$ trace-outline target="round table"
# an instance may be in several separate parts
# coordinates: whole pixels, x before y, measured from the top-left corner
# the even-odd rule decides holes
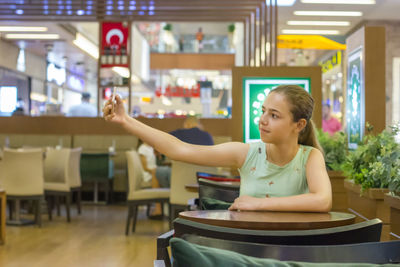
[[[353,224],[355,219],[355,215],[347,213],[337,212],[320,213],[304,212],[284,212],[262,211],[241,211],[215,210],[204,210],[202,211],[185,211],[178,214],[180,218],[206,224],[233,228],[237,228],[257,230],[303,230],[318,229],[342,226],[346,225]]]

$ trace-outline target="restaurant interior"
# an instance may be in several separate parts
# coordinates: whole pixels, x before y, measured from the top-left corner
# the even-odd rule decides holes
[[[0,2],[0,266],[326,266],[374,266],[382,264],[400,265],[400,19],[400,1],[394,0],[142,0],[17,0]],[[311,126],[321,152],[322,170],[317,178],[306,157],[300,170],[294,165],[304,145],[296,134],[296,151],[286,163],[277,164],[266,138],[274,135],[265,131],[266,105],[274,90],[283,85],[297,88],[313,100],[312,118],[301,119]],[[304,177],[305,192],[293,194],[278,193],[254,187],[262,196],[247,196],[245,192],[256,167],[245,171],[252,147],[266,165],[280,170],[274,183],[266,174],[257,181],[265,188],[281,185],[287,191],[294,178],[282,170]],[[222,149],[245,147],[249,150],[239,165],[225,163],[231,158],[210,164],[202,164],[202,153],[207,147],[189,146],[200,151],[185,158],[163,148],[179,139],[195,145],[210,145],[195,142],[203,138],[199,134],[206,134],[214,145],[215,160]],[[241,208],[235,206],[241,199],[252,198],[264,203],[295,202],[302,199],[320,200],[314,188],[318,179],[325,181],[328,189],[326,206],[319,208],[311,201],[298,204]],[[112,105],[112,112],[124,109],[132,126],[106,121],[107,105]],[[181,139],[178,132],[189,129],[193,142]],[[134,126],[144,124],[160,131],[146,130],[135,130]],[[159,137],[166,141],[153,141]]]

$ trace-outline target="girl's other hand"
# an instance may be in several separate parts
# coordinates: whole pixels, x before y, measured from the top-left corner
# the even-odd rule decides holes
[[[230,206],[228,210],[234,210],[243,211],[248,210],[246,211],[256,210],[260,210],[260,202],[261,200],[262,199],[249,196],[243,195],[245,196],[241,196],[235,199],[234,203]]]
[[[115,122],[113,123],[123,124],[125,120],[126,115],[127,115],[124,108],[123,103],[119,95],[115,95],[115,102],[113,106],[112,100],[112,96],[105,104],[103,110],[103,117],[104,117],[106,121]]]

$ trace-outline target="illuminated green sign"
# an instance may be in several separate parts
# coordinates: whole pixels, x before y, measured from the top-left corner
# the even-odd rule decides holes
[[[347,84],[347,98],[346,111],[347,123],[348,145],[350,149],[356,149],[358,143],[362,138],[364,134],[365,120],[365,110],[364,87],[363,83],[362,62],[362,49],[361,47],[349,54],[348,61],[348,67],[347,71],[348,75]]]
[[[258,125],[261,112],[261,108],[264,101],[269,92],[279,85],[286,85],[291,84],[298,85],[305,89],[307,92],[311,93],[311,85],[310,78],[265,78],[245,77],[243,80],[243,98],[242,102],[243,106],[243,140],[246,143],[260,140],[259,129]]]

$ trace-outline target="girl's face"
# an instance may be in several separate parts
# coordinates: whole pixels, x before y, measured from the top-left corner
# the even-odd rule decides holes
[[[262,107],[262,114],[260,118],[259,124],[259,128],[261,140],[265,143],[272,143],[277,144],[287,142],[288,139],[297,137],[299,132],[299,127],[298,122],[293,122],[293,118],[292,114],[290,110],[290,105],[283,94],[271,92],[265,100]]]

